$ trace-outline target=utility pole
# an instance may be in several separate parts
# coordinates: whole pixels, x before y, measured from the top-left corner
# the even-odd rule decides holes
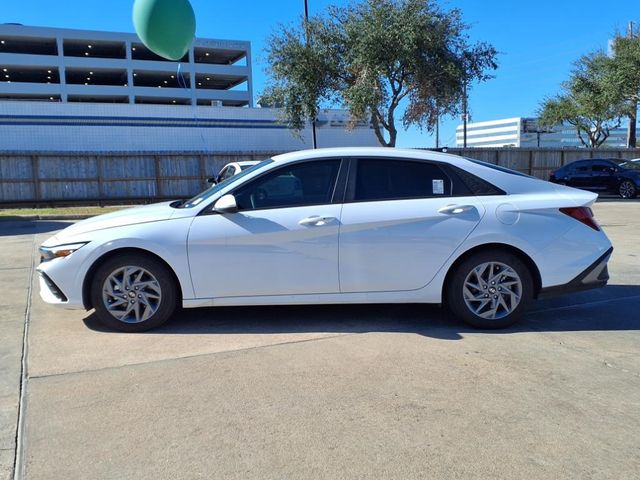
[[[439,114],[436,114],[436,119],[435,132],[436,136],[435,141],[435,146],[437,150],[439,147]]]
[[[316,123],[316,119],[315,116],[312,120],[312,141],[313,149],[317,149]],[[307,23],[309,19],[308,10],[308,1],[304,0],[304,7],[305,23]],[[307,47],[309,44],[309,36],[308,25],[305,25],[305,33]]]
[[[462,98],[463,104],[463,148],[467,148],[467,126],[468,114],[467,109],[468,111],[467,98],[467,83],[465,80],[463,87],[463,100]]]
[[[627,148],[636,148],[636,133],[637,113],[638,103],[636,99],[631,102],[632,113],[629,117],[629,122],[627,136]],[[630,39],[634,38],[634,26],[632,21],[629,21],[627,35]]]

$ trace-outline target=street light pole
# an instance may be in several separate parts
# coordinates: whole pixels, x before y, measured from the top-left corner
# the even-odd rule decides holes
[[[462,102],[463,100],[463,148],[467,148],[467,127],[468,115],[467,111],[468,109],[467,100],[468,102],[467,95],[467,84],[466,79],[463,86],[463,97]]]
[[[632,100],[631,105],[633,114],[629,116],[629,123],[627,131],[627,148],[636,148],[636,144],[637,140],[636,138],[637,134],[636,129],[638,104],[637,100]],[[627,35],[630,39],[634,38],[634,25],[632,21],[628,21]]]
[[[312,141],[313,149],[317,149],[316,123],[316,119],[315,116],[312,120]],[[304,0],[304,7],[305,23],[307,23],[309,19],[308,10],[308,1]],[[305,25],[305,36],[307,47],[309,44],[309,36],[308,25]]]

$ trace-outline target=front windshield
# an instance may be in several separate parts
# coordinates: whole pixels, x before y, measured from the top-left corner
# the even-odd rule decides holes
[[[245,170],[240,173],[225,180],[213,186],[190,199],[180,205],[179,208],[191,208],[200,204],[223,189],[245,176],[273,162],[273,159],[267,159]]]
[[[629,161],[625,160],[614,160],[616,164],[617,163],[620,168],[634,170],[640,170],[640,162]]]

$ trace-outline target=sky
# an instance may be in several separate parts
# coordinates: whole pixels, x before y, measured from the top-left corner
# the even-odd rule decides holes
[[[471,122],[521,116],[534,116],[544,98],[557,94],[561,84],[568,76],[573,62],[582,55],[595,50],[606,50],[608,41],[617,31],[625,33],[628,21],[640,22],[637,0],[613,0],[605,3],[600,0],[541,0],[520,2],[503,0],[439,0],[444,9],[459,8],[466,23],[470,25],[470,40],[490,42],[500,52],[498,59],[499,67],[492,80],[472,86],[469,99]],[[248,40],[252,45],[254,85],[254,97],[263,90],[266,78],[265,43],[268,36],[279,28],[299,21],[304,9],[304,0],[248,0],[242,1],[190,0],[197,15],[197,37]],[[133,0],[1,0],[0,23],[15,22],[27,25],[129,32],[134,32],[131,16]],[[435,135],[412,128],[399,133],[397,147],[435,147]],[[460,118],[442,118],[440,133],[440,146],[455,146],[455,126],[460,124]],[[320,13],[330,4],[339,5],[347,2],[340,0],[308,0],[310,15]]]

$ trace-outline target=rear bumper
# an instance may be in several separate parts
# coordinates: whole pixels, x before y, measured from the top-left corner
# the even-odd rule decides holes
[[[604,287],[607,283],[609,279],[607,264],[613,250],[612,246],[601,256],[587,268],[572,280],[566,284],[542,288],[538,295],[538,298],[546,298],[559,295],[591,289]]]

